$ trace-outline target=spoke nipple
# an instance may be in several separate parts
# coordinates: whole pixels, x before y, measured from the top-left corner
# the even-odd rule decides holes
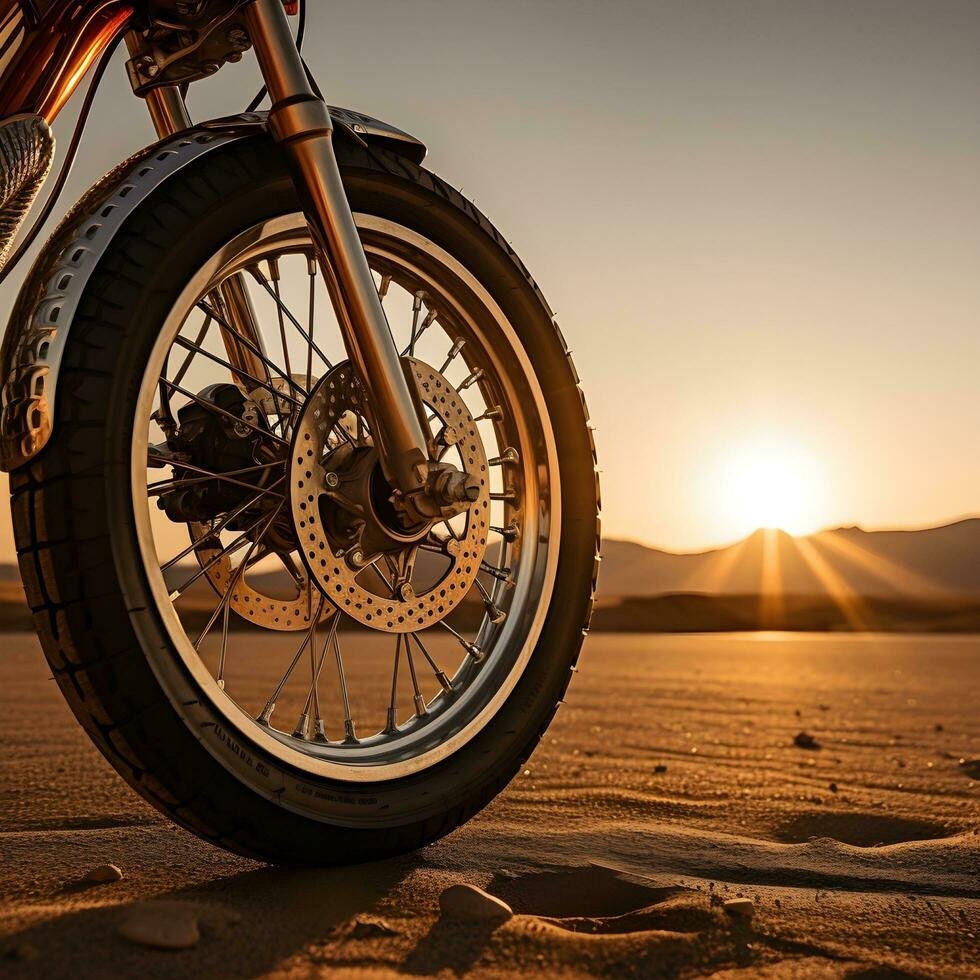
[[[277,704],[273,701],[266,702],[266,704],[261,714],[257,720],[259,724],[266,726],[270,725],[271,717]]]
[[[222,691],[225,689],[225,681],[222,677],[217,680],[217,683],[219,687]]]
[[[513,463],[515,464],[520,462],[520,457],[517,451],[512,447],[507,447],[502,454],[489,460],[489,465],[501,465],[507,463]]]
[[[454,692],[454,689],[451,682],[443,670],[436,671],[436,677],[445,694],[450,694]]]
[[[477,368],[459,385],[457,390],[460,391],[467,389],[479,380],[483,376],[484,372],[482,368]]]
[[[499,534],[506,542],[512,542],[520,535],[520,527],[516,522],[512,522],[504,527],[491,526],[490,530]]]
[[[324,723],[322,719],[318,719],[315,724],[314,741],[320,743],[326,743],[329,741],[326,735]]]
[[[440,374],[444,374],[446,370],[463,348],[466,342],[464,338],[459,338],[454,343],[439,371]]]
[[[487,605],[487,611],[490,621],[494,625],[498,625],[502,623],[506,620],[508,614],[494,605],[492,602]]]
[[[468,641],[464,641],[463,644],[467,652],[474,661],[476,663],[482,663],[486,656],[484,651],[475,644],[471,643]]]
[[[354,724],[352,720],[347,720],[345,723],[345,744],[357,744],[359,741],[356,736]]]
[[[339,486],[340,478],[336,472],[330,471],[325,474],[325,482],[327,487],[333,489]]]
[[[307,732],[309,721],[309,715],[304,712],[300,717],[292,734],[293,738],[307,739]]]
[[[426,706],[425,701],[422,695],[415,695],[414,700],[416,715],[420,717],[428,716],[428,712]]]
[[[394,734],[397,730],[397,723],[394,708],[389,706],[387,710],[387,721],[385,729],[385,734]]]

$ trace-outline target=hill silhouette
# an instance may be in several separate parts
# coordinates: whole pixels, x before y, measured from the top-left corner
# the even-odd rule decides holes
[[[731,546],[698,553],[673,553],[622,540],[604,540],[599,593],[604,597],[649,596],[688,591],[713,595],[786,594],[805,596],[826,596],[842,592],[868,597],[932,600],[980,596],[980,518],[971,518],[927,529],[866,531],[858,527],[843,527],[796,538],[782,531],[758,531]]]
[[[594,630],[623,632],[670,632],[752,630],[879,630],[913,632],[980,632],[980,518],[969,518],[946,525],[918,530],[866,531],[858,527],[841,527],[798,538],[777,530],[759,530],[733,545],[699,553],[673,553],[622,540],[604,540]],[[0,565],[0,630],[31,630],[33,625],[15,565]],[[180,605],[189,625],[200,627],[208,619],[216,598],[203,578],[183,595]],[[453,621],[458,629],[477,628],[483,605],[477,601],[461,605]],[[266,586],[273,595],[282,586],[281,577],[269,576]],[[177,567],[171,574],[183,579],[188,572]],[[255,628],[235,620],[232,628]]]

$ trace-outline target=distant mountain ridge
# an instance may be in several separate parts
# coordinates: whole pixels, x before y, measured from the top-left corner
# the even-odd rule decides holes
[[[824,596],[840,592],[885,598],[908,597],[931,599],[980,596],[980,518],[968,518],[946,525],[926,529],[866,531],[858,527],[843,527],[796,538],[782,531],[758,531],[734,545],[699,553],[673,553],[628,541],[604,539],[599,584],[599,597],[648,596],[685,592],[719,595],[761,595],[783,593],[802,596]]]
[[[597,609],[592,624],[594,630],[617,632],[712,632],[736,630],[879,630],[895,632],[980,633],[980,518],[969,518],[942,526],[916,530],[866,531],[858,527],[844,527],[797,538],[780,531],[758,531],[733,545],[700,553],[678,554],[616,539],[604,540]],[[0,631],[33,629],[16,565],[0,565]],[[203,627],[216,599],[203,579],[185,593],[181,600],[186,621]],[[475,628],[482,606],[460,606],[457,628]],[[274,575],[267,582],[269,589],[283,586]],[[252,628],[248,623],[235,621],[236,628]]]

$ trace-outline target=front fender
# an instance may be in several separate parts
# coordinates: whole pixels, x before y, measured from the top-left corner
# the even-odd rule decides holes
[[[102,254],[140,203],[178,171],[218,148],[265,130],[265,113],[256,113],[205,123],[141,150],[97,182],[66,215],[31,268],[14,305],[0,352],[0,470],[9,472],[29,462],[49,441],[54,423],[59,366],[77,306]],[[358,113],[330,107],[337,134],[375,144],[420,163],[426,152],[423,144],[399,129]]]

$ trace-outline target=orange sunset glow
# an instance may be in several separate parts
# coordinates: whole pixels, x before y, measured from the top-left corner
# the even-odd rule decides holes
[[[980,980],[980,0],[0,0],[0,646],[0,974],[4,980],[435,978],[439,980]]]

